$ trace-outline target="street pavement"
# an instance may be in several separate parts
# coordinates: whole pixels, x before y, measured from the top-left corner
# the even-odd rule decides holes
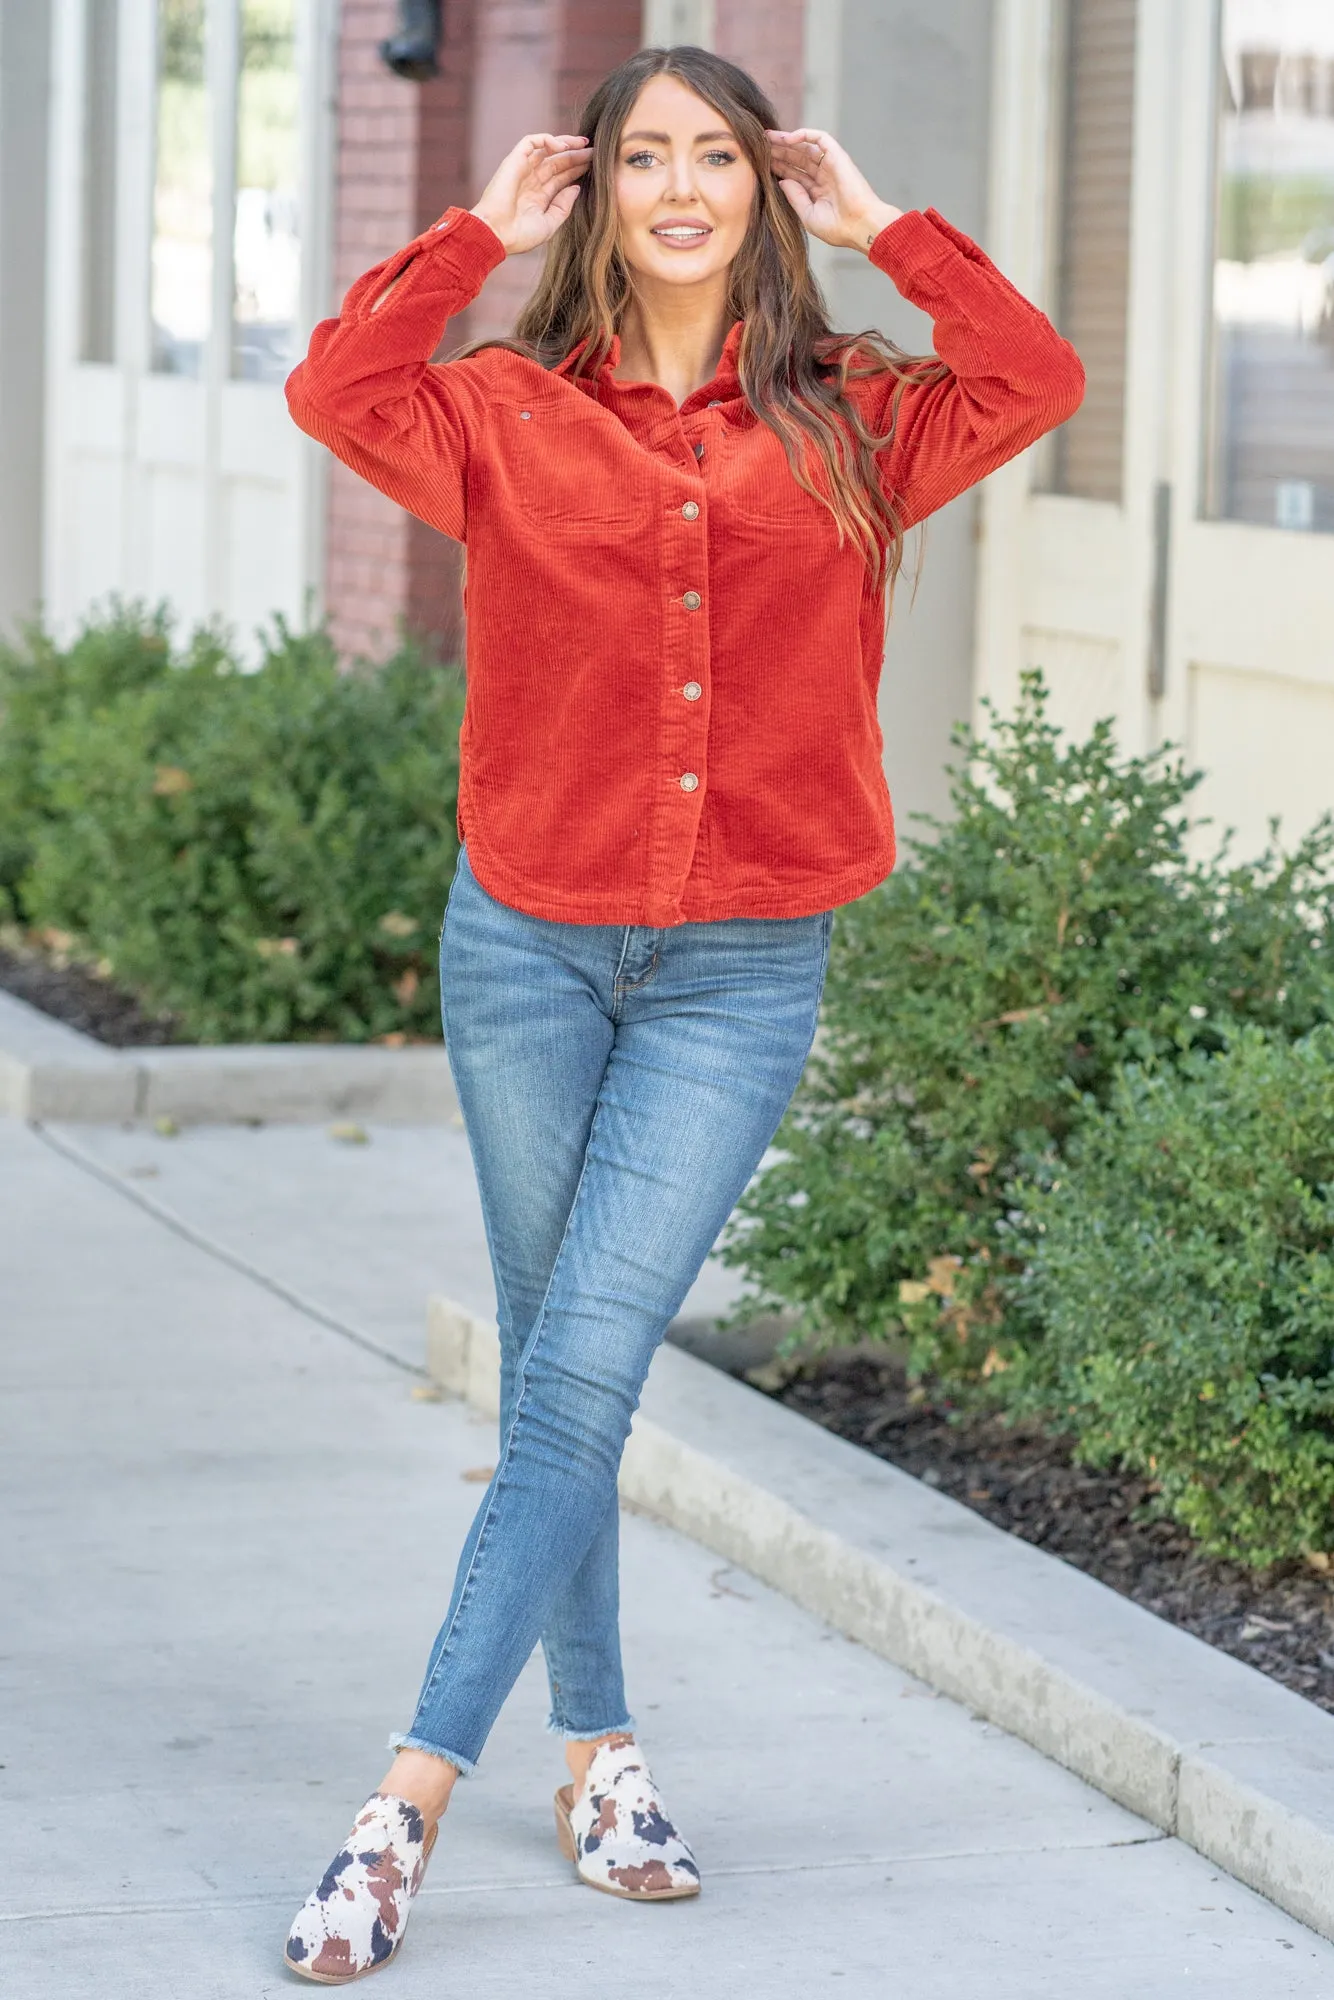
[[[482,1312],[491,1300],[479,1217],[461,1132],[374,1129],[365,1145],[338,1144],[319,1128],[34,1131],[0,1118],[0,1441],[3,1730],[0,1776],[0,1991],[7,2000],[245,2000],[306,1990],[280,1963],[285,1926],[385,1767],[387,1732],[403,1726],[495,1437],[460,1404],[418,1400],[424,1295],[437,1289]],[[641,2000],[794,2000],[822,1990],[846,2000],[1161,2000],[1331,2000],[1334,1949],[1178,1843],[655,1521],[624,1519],[624,1616],[631,1701],[660,1785],[698,1853],[707,1886],[697,1903],[640,1908],[587,1891],[555,1850],[549,1795],[563,1775],[536,1659],[528,1664],[473,1778],[457,1790],[402,1955],[383,1977],[400,1999],[623,1993]],[[733,1281],[710,1270],[687,1310],[715,1310]]]

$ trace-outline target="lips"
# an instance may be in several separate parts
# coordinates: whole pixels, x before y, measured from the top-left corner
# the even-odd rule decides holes
[[[704,243],[712,233],[711,225],[690,223],[675,223],[664,225],[655,225],[650,231],[659,241],[673,248],[691,248]]]

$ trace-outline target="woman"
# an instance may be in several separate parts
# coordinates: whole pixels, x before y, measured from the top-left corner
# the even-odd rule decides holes
[[[468,698],[461,742],[460,853],[441,942],[443,1026],[477,1171],[495,1274],[503,1369],[500,1461],[466,1543],[416,1711],[389,1770],[291,1931],[287,1962],[311,1978],[338,1984],[392,1957],[455,1778],[472,1768],[506,1694],[540,1638],[572,1779],[556,1799],[560,1845],[590,1885],[640,1899],[696,1894],[699,1870],[653,1788],[625,1705],[617,1627],[617,1464],[652,1354],[772,1136],[800,1075],[816,1024],[833,910],[888,874],[895,849],[875,710],[885,607],[907,529],[1073,413],[1084,379],[1076,355],[970,243],[934,214],[902,213],[879,198],[829,133],[777,130],[773,108],[746,74],[701,49],[643,50],[596,89],[579,135],[530,135],[504,160],[472,212],[456,210],[353,287],[288,384],[295,420],[365,478],[468,549]],[[934,319],[939,359],[910,360],[878,335],[833,336],[807,262],[806,233],[868,257]],[[428,366],[446,327],[505,256],[546,244],[548,263],[514,336]]]

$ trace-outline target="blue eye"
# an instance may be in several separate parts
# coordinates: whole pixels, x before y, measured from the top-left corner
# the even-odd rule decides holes
[[[655,156],[652,152],[641,150],[626,157],[626,165],[635,166],[645,162],[650,164],[654,162]]]
[[[713,149],[704,155],[705,160],[711,164],[720,164],[725,165],[733,163],[736,157],[734,153],[720,149]]]

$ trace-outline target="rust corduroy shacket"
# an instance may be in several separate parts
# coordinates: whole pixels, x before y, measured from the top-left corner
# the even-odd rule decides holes
[[[479,882],[501,902],[543,919],[668,927],[685,921],[810,915],[860,896],[891,871],[895,844],[877,714],[885,607],[861,556],[791,476],[780,444],[744,402],[736,368],[742,323],[732,326],[714,379],[678,405],[659,385],[616,381],[617,346],[593,378],[575,377],[571,357],[551,372],[502,348],[432,366],[447,321],[473,299],[505,251],[482,220],[452,208],[441,222],[357,281],[287,383],[297,424],[404,508],[467,547],[467,701],[461,741],[459,825]],[[947,380],[908,387],[879,468],[906,528],[941,507],[1074,412],[1084,375],[1074,351],[968,239],[931,211],[903,214],[874,239],[870,258],[932,321]],[[871,428],[883,433],[893,380],[883,376],[855,389]]]

